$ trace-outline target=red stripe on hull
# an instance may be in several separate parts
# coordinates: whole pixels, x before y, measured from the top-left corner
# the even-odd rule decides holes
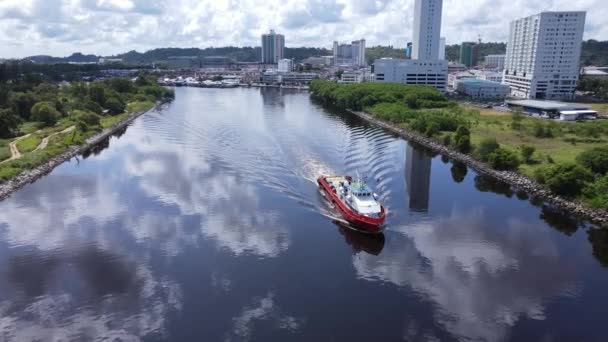
[[[381,214],[378,218],[374,218],[362,215],[354,211],[339,198],[337,194],[333,191],[331,187],[324,177],[319,177],[318,182],[319,186],[323,189],[330,199],[340,210],[347,221],[368,233],[378,234],[382,232],[381,226],[385,223],[385,208],[381,205]]]

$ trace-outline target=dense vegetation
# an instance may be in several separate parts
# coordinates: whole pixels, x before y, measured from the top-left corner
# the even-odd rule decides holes
[[[11,141],[15,141],[23,157],[0,164],[0,180],[6,180],[25,169],[37,166],[52,157],[61,153],[69,146],[83,143],[85,139],[125,117],[128,113],[152,107],[156,101],[170,101],[174,96],[173,91],[156,85],[156,79],[152,76],[142,74],[134,81],[127,78],[111,78],[103,81],[90,83],[77,82],[61,87],[55,84],[43,82],[38,77],[25,77],[21,80],[13,80],[9,83],[0,83],[0,162],[9,158],[11,154],[8,147]],[[50,138],[46,148],[38,148],[43,138]]]
[[[508,114],[492,112],[488,113],[460,106],[448,100],[432,87],[385,83],[369,83],[341,85],[331,81],[317,80],[311,84],[311,95],[323,103],[341,108],[367,112],[379,118],[399,126],[406,127],[485,162],[497,170],[516,170],[533,177],[556,193],[568,197],[579,198],[596,207],[608,208],[608,121],[566,123],[543,120],[526,116],[519,112]]]
[[[593,77],[582,77],[579,81],[577,89],[581,91],[588,92],[592,94],[596,98],[604,101],[608,101],[608,79],[604,79]]]

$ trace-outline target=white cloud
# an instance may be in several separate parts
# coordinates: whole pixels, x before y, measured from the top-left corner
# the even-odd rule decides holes
[[[286,35],[286,46],[329,46],[333,40],[348,40],[365,37],[371,45],[385,45],[404,46],[411,37],[413,0],[289,0],[280,2],[261,0],[165,0],[3,0],[0,4],[0,57],[20,57],[37,54],[68,55],[76,51],[106,55],[120,53],[135,49],[140,51],[161,47],[258,46],[260,34],[272,28]],[[482,0],[473,2],[462,0],[445,0],[444,5],[443,33],[449,43],[473,40],[479,35],[486,41],[506,41],[509,20],[547,10],[588,10],[585,38],[604,39],[608,38],[608,28],[603,24],[608,12],[608,5],[602,0],[583,0],[574,2],[565,0],[534,2],[522,0]]]

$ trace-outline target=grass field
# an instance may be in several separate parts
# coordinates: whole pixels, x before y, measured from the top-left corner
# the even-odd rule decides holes
[[[38,145],[42,142],[43,136],[39,133],[34,133],[28,137],[20,140],[17,143],[17,147],[20,153],[27,153],[32,151],[36,149]]]
[[[462,106],[468,110],[475,110],[479,112],[477,123],[471,130],[471,140],[474,145],[478,145],[485,138],[495,138],[500,145],[519,153],[519,146],[526,145],[535,147],[536,151],[533,157],[533,163],[520,165],[520,171],[528,176],[532,176],[535,170],[553,163],[562,162],[573,162],[578,154],[593,147],[604,146],[608,140],[608,136],[598,136],[595,142],[576,142],[581,137],[567,132],[582,125],[608,125],[608,121],[601,121],[584,123],[568,122],[555,122],[543,119],[531,117],[523,117],[521,132],[515,131],[511,128],[512,113],[498,111],[491,109],[481,109],[469,106]],[[535,125],[539,123],[553,126],[555,131],[560,132],[552,138],[538,138],[530,133]]]
[[[9,145],[10,141],[5,139],[0,139],[0,161],[10,158],[11,155]]]

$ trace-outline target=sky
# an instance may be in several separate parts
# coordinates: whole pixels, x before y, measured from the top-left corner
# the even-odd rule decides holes
[[[411,39],[414,0],[168,0],[0,0],[0,58],[12,58],[43,54],[57,56],[67,56],[74,52],[107,56],[134,50],[141,52],[161,47],[260,46],[260,34],[272,29],[284,35],[287,47],[313,46],[318,47],[330,47],[333,40],[344,41],[365,38],[368,46],[387,45],[402,47]],[[608,28],[605,20],[608,16],[608,3],[604,0],[546,0],[540,1],[518,0],[444,0],[443,10],[442,33],[450,44],[474,40],[481,36],[482,41],[506,41],[509,21],[547,10],[587,10],[585,39],[608,40]]]

